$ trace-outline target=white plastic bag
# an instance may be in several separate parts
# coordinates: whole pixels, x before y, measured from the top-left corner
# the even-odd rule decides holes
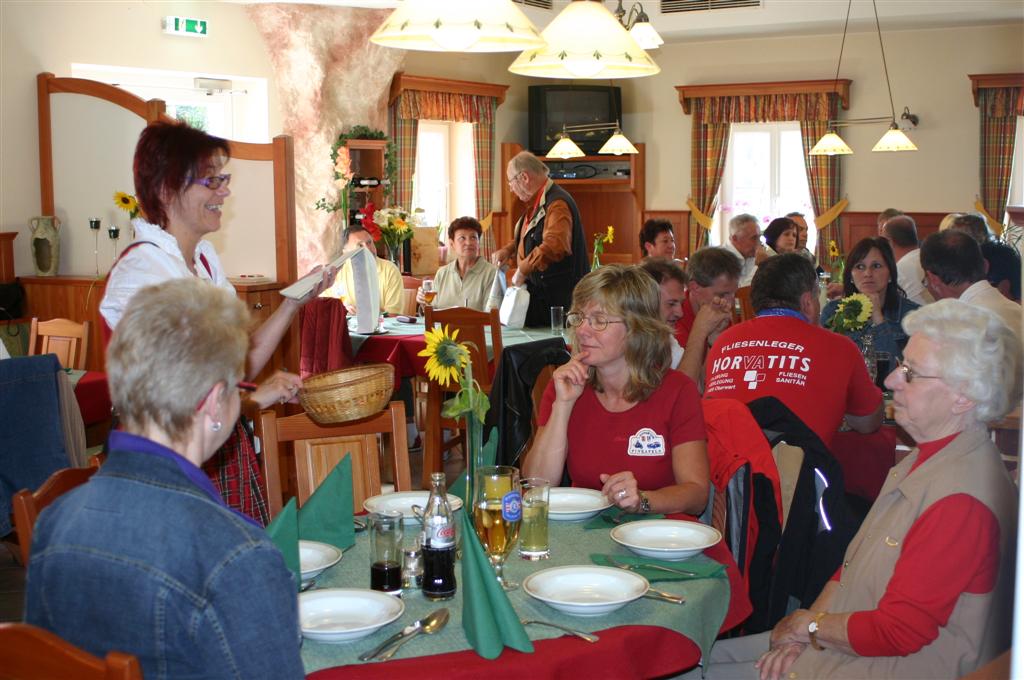
[[[506,291],[499,312],[499,318],[501,323],[509,329],[521,329],[524,325],[531,296],[525,286],[521,287],[511,286]]]

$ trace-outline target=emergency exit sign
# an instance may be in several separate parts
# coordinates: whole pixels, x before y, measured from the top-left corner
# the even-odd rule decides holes
[[[168,34],[195,37],[206,37],[208,33],[208,24],[207,20],[174,16],[166,16],[164,22],[164,32]]]

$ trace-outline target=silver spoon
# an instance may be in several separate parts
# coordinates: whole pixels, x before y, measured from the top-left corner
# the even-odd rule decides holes
[[[643,597],[645,598],[659,600],[681,605],[686,603],[686,599],[682,596],[676,595],[660,590],[653,588],[649,588],[647,593]]]
[[[592,643],[597,642],[599,638],[595,635],[573,629],[554,623],[538,620],[533,620],[521,619],[522,625],[540,625],[554,628]]]
[[[381,660],[388,660],[394,655],[403,644],[421,633],[430,635],[438,632],[445,627],[449,619],[449,610],[445,608],[437,610],[418,622],[420,625],[410,634],[399,639],[389,648],[376,657]]]

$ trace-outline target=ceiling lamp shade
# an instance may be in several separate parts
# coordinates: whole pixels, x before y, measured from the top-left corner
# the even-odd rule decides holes
[[[544,46],[544,42],[535,26],[510,0],[445,0],[441,3],[434,0],[404,0],[388,17],[370,38],[371,42],[382,46],[412,50],[460,52],[509,52]]]
[[[640,21],[638,20],[630,30],[629,32],[640,47],[646,50],[656,49],[662,45],[664,41],[649,21]]]
[[[656,74],[661,70],[608,9],[599,2],[588,0],[576,0],[569,3],[541,33],[545,46],[525,50],[509,67],[509,72],[526,76],[571,79],[604,79],[642,77]]]
[[[830,130],[816,143],[809,153],[812,156],[820,156],[849,155],[853,153],[852,149],[842,139],[834,130]]]
[[[547,158],[554,158],[567,159],[584,157],[585,154],[572,139],[564,132],[559,135],[559,138],[555,145],[551,148],[547,154]]]
[[[614,155],[635,154],[639,153],[633,144],[622,134],[621,130],[617,128],[614,133],[601,148],[598,152],[600,154],[610,154]]]
[[[873,148],[872,151],[879,152],[918,151],[916,145],[907,137],[905,133],[894,124],[882,137]]]

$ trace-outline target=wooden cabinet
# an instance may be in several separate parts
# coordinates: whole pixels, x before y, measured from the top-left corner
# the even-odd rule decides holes
[[[26,291],[27,305],[26,316],[46,320],[56,318],[66,318],[80,323],[88,320],[91,324],[86,369],[105,372],[105,346],[101,329],[102,320],[99,313],[99,306],[105,292],[105,279],[72,276],[40,277],[20,277]],[[274,282],[261,284],[240,284],[236,286],[237,295],[249,308],[256,326],[266,320],[278,307],[283,299],[278,292],[284,285]],[[294,372],[299,371],[299,327],[297,317],[258,379],[262,380],[275,370],[286,368]]]
[[[588,259],[592,253],[594,235],[603,232],[610,225],[615,228],[614,242],[605,246],[605,251],[601,258],[603,263],[631,263],[640,261],[639,232],[642,225],[645,200],[645,144],[635,144],[639,154],[618,156],[609,155],[587,156],[570,160],[541,158],[555,174],[576,174],[576,177],[553,177],[554,181],[572,195],[580,212],[586,238]],[[509,219],[502,223],[504,233],[496,233],[499,248],[511,240],[514,227],[525,207],[504,183],[502,194],[502,211],[508,213]],[[522,150],[522,145],[504,142],[501,146],[501,171],[505,171],[509,161]]]
[[[352,171],[355,177],[368,178],[376,178],[382,182],[387,179],[385,157],[388,140],[364,139],[348,139],[346,145],[350,154]],[[385,207],[384,192],[384,184],[373,186],[360,186],[354,181],[350,189],[351,200],[350,207],[358,210],[364,207],[368,202],[372,202],[378,209]]]

